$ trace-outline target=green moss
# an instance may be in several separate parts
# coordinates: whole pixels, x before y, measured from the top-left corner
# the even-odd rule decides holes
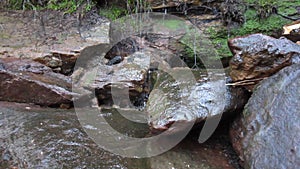
[[[245,16],[246,21],[249,20],[257,19],[257,14],[256,10],[252,9],[248,9],[247,11],[246,9]]]
[[[47,8],[49,9],[56,10],[65,10],[66,13],[72,13],[76,11],[77,7],[77,5],[75,1],[72,1],[64,0],[60,3],[59,4],[57,0],[52,0],[54,1],[49,1]]]
[[[206,33],[210,35],[210,40],[211,40],[214,47],[216,50],[218,59],[219,58],[228,57],[232,56],[232,55],[227,44],[228,38],[229,38],[228,35],[227,30],[223,29],[219,30],[217,30],[213,28],[208,28],[210,29],[206,30]]]
[[[300,6],[300,0],[281,0],[283,1],[279,1],[277,4],[278,8],[278,12],[281,14],[286,15],[292,15],[297,13],[297,9],[296,11],[295,7]]]
[[[77,11],[77,10],[80,6],[84,6],[84,12],[90,11],[89,10],[92,8],[93,4],[92,2],[85,0],[76,0],[78,1],[72,0],[50,0],[45,7],[42,7],[42,9],[45,8],[47,9],[58,10],[64,11],[64,13],[73,13]]]
[[[165,20],[163,21],[159,21],[158,24],[163,26],[164,27],[165,27],[171,30],[174,30],[182,28],[183,22],[180,20]]]
[[[115,20],[121,16],[122,15],[127,13],[127,11],[125,9],[113,6],[112,7],[106,8],[104,8],[100,9],[99,15],[103,16],[111,20]]]
[[[258,19],[251,19],[246,22],[242,27],[238,29],[232,30],[232,34],[236,36],[240,35],[244,35],[254,33],[263,33],[268,35],[272,34],[272,32],[282,29],[282,27],[290,21],[283,18],[277,15],[271,15],[271,16],[267,18],[262,20]]]
[[[273,1],[269,0],[245,0],[246,5],[250,7],[245,11],[245,23],[238,28],[229,30],[229,33],[225,28],[221,29],[211,28],[205,31],[210,35],[210,38],[216,49],[218,53],[219,57],[231,57],[232,55],[228,47],[227,43],[228,39],[233,37],[256,33],[261,33],[265,34],[270,35],[274,32],[281,30],[283,26],[291,22],[291,21],[284,18],[276,14],[272,14],[272,10],[271,12],[269,8],[276,7],[278,12],[279,13],[287,16],[295,14],[296,10],[295,7],[300,5],[300,0],[285,0],[281,1],[277,0]],[[261,16],[260,12],[263,10],[267,10],[268,15],[267,13],[266,17],[259,17]]]
[[[9,39],[11,36],[8,34],[4,33],[0,33],[0,38],[3,39]]]

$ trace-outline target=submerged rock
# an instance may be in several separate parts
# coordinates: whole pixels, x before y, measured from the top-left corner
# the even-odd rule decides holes
[[[7,58],[9,59],[0,59],[0,65],[2,65],[2,69],[0,69],[0,100],[3,101],[19,102],[26,103],[32,103],[47,106],[58,106],[62,104],[72,105],[72,99],[76,94],[71,91],[71,80],[69,77],[59,74],[55,73],[49,68],[39,63],[24,59],[23,60],[19,59]]]
[[[199,71],[191,70],[187,68],[174,68],[166,73],[158,73],[157,81],[152,92],[151,93],[147,105],[147,110],[149,114],[149,123],[154,130],[166,130],[175,122],[181,122],[185,123],[197,121],[198,122],[202,121],[208,118],[212,118],[219,115],[222,115],[223,112],[230,113],[242,108],[246,104],[248,97],[247,92],[240,88],[229,87],[225,85],[225,74],[218,72],[213,73],[211,72]]]
[[[231,50],[234,55],[230,63],[231,72],[230,75],[233,81],[238,82],[236,81],[253,80],[252,84],[248,86],[248,89],[252,90],[253,86],[259,82],[262,79],[270,76],[277,72],[283,68],[290,65],[294,63],[300,63],[300,46],[296,44],[291,41],[284,38],[276,39],[265,35],[259,34],[254,34],[248,36],[236,38],[229,41],[229,46]]]
[[[300,79],[300,64],[296,64],[285,68],[276,74],[261,82],[257,87],[245,108],[242,117],[236,120],[230,132],[233,146],[240,156],[244,163],[245,168],[259,168],[298,169],[300,166],[300,147],[299,143],[300,137],[300,129],[299,125],[300,117],[300,102]]]

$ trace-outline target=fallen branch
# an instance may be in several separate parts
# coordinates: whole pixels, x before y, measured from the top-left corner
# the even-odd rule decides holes
[[[242,86],[253,85],[257,83],[257,82],[265,79],[266,77],[262,78],[260,78],[254,79],[244,80],[232,83],[227,83],[226,86]]]

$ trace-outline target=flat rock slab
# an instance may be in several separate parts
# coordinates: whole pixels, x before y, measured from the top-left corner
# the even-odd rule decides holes
[[[166,72],[162,72],[158,73],[157,81],[152,92],[150,94],[147,105],[147,111],[149,114],[149,123],[154,130],[166,130],[175,122],[198,122],[220,115],[224,112],[230,113],[242,108],[247,101],[248,97],[246,93],[243,89],[230,87],[225,85],[225,72],[215,72],[197,71],[186,68],[174,68]]]
[[[58,106],[62,104],[72,105],[72,99],[76,94],[71,91],[71,78],[60,74],[55,73],[49,68],[37,62],[34,62],[30,60],[24,59],[23,60],[19,59],[8,58],[6,59],[0,59],[0,100],[5,101],[27,103],[32,103],[45,106]]]
[[[276,39],[265,35],[259,34],[255,34],[247,36],[235,38],[229,41],[229,46],[234,56],[230,62],[230,66],[231,70],[230,75],[233,81],[255,80],[253,84],[258,84],[259,80],[272,75],[280,70],[285,67],[290,65],[294,63],[300,63],[300,46],[293,42],[285,38]],[[253,86],[250,85],[249,89],[252,90]]]
[[[300,102],[300,79],[300,64],[295,64],[282,70],[276,74],[265,80],[263,80],[255,90],[244,110],[242,117],[236,120],[231,130],[231,137],[233,146],[240,156],[244,163],[245,168],[261,168],[296,169],[300,168],[300,146],[299,142],[300,138],[300,128],[299,124],[300,120]]]

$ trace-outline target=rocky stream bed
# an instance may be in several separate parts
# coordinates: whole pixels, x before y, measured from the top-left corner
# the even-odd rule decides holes
[[[78,25],[75,16],[68,16],[52,11],[33,12],[1,11],[0,16],[0,101],[0,168],[154,168],[195,168],[227,169],[240,168],[299,168],[300,151],[299,142],[299,81],[300,45],[285,38],[276,39],[262,34],[257,34],[231,39],[228,44],[234,56],[228,64],[214,58],[216,54],[203,31],[184,19],[160,13],[134,15],[112,23],[92,13],[83,18],[83,24]],[[168,151],[154,157],[144,158],[129,158],[113,154],[96,144],[97,140],[89,134],[100,132],[100,136],[122,141],[122,138],[102,128],[100,119],[104,118],[109,125],[124,136],[139,138],[150,138],[166,132],[168,136],[157,142],[155,147],[172,144],[174,135],[188,129],[182,140]],[[213,135],[201,145],[198,141],[199,133],[212,120],[218,120],[218,125],[211,127]],[[205,17],[198,20],[198,26],[208,26]],[[210,26],[220,26],[218,21],[210,20]],[[147,147],[142,147],[140,151],[148,151]],[[98,111],[88,112],[86,108]],[[229,68],[222,67],[229,64]]]

